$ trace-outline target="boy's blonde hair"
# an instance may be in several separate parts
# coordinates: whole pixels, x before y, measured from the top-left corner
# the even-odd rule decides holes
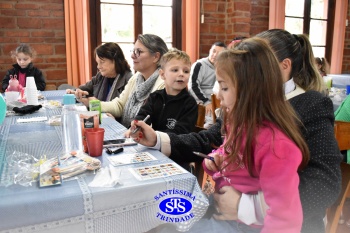
[[[175,48],[172,48],[162,56],[160,60],[160,66],[163,70],[165,67],[166,63],[173,59],[181,60],[185,63],[191,65],[191,61],[189,56],[186,52],[179,50]]]

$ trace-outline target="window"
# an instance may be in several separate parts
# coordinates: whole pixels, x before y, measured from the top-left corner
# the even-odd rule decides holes
[[[176,47],[181,49],[181,0],[96,0],[90,0],[90,12],[96,12],[96,19],[92,19],[91,26],[94,22],[97,27],[91,29],[91,33],[92,37],[97,37],[91,39],[93,48],[102,43],[111,42],[117,42],[122,49],[126,58],[131,65],[132,63],[131,55],[130,51],[139,34],[147,34],[145,33],[155,34],[159,36],[167,43],[168,47]],[[93,73],[95,73],[96,68],[93,67]]]
[[[326,57],[328,61],[330,61],[332,44],[333,25],[334,13],[334,0],[285,0],[285,29],[294,34],[305,34],[309,35],[309,39],[311,43],[315,57]]]

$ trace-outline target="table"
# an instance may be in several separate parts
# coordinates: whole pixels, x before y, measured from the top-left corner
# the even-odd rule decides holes
[[[5,160],[15,151],[19,151],[38,156],[45,154],[52,156],[56,155],[62,151],[62,131],[60,126],[51,126],[44,122],[28,123],[17,123],[16,119],[21,116],[6,117],[0,129],[0,232],[81,232],[145,232],[157,226],[166,222],[157,217],[160,201],[154,198],[160,194],[174,189],[187,191],[193,195],[196,199],[189,199],[193,206],[191,211],[194,217],[187,221],[175,223],[179,231],[186,231],[205,214],[208,204],[208,200],[201,190],[196,179],[192,174],[188,173],[145,181],[139,181],[129,172],[128,168],[173,162],[168,157],[157,151],[139,145],[133,148],[137,151],[148,151],[159,160],[146,163],[122,166],[121,177],[122,185],[118,185],[112,188],[92,188],[87,185],[95,178],[93,173],[86,173],[78,179],[66,181],[60,186],[53,186],[45,188],[39,188],[37,182],[27,187],[13,183],[14,171]],[[111,118],[103,118],[100,127],[105,128],[105,140],[121,137],[126,129]],[[60,114],[61,109],[43,109],[29,116],[51,116]],[[63,91],[46,91],[41,93],[49,100],[53,99],[58,100],[62,99]],[[98,157],[102,163],[102,167],[109,166],[107,155],[104,151],[102,156]]]

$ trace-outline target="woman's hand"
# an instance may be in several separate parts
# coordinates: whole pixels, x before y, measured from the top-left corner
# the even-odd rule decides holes
[[[229,186],[223,186],[219,191],[214,193],[214,198],[218,214],[214,214],[213,217],[217,220],[237,220],[238,218],[238,208],[242,193]]]
[[[124,134],[125,139],[126,138],[130,138],[130,137],[131,132],[129,128]]]
[[[150,126],[143,121],[142,121],[135,120],[131,122],[130,133],[130,137],[134,139],[133,140],[145,146],[151,147],[155,146],[157,141],[157,137],[156,133],[151,126]],[[134,133],[132,133],[136,128],[138,125],[140,128],[141,129]]]

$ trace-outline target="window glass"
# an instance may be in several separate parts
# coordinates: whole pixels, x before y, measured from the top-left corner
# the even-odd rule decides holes
[[[304,0],[286,0],[285,3],[285,15],[288,16],[294,16],[303,17],[304,15]]]
[[[311,20],[310,23],[310,29],[309,38],[310,42],[312,45],[325,46],[326,44],[326,37],[327,21],[319,20]]]
[[[325,57],[325,47],[313,47],[313,52],[315,57]]]
[[[144,0],[142,1],[143,5],[151,5],[166,6],[172,6],[172,0],[160,0],[162,1],[158,0]]]
[[[328,0],[311,0],[311,10],[310,17],[316,19],[327,19],[328,4]]]
[[[172,7],[167,7],[147,6],[143,6],[143,34],[144,34],[148,33],[157,35],[163,39],[166,43],[171,43],[172,41]]]
[[[303,32],[303,19],[297,18],[295,18],[285,17],[285,30],[286,30],[293,34],[302,34]]]
[[[123,5],[101,4],[101,15],[104,15],[101,18],[101,28],[102,42],[129,42],[133,43],[134,37],[134,11],[133,6]]]
[[[100,0],[101,3],[114,3],[129,4],[133,4],[134,2],[134,0]]]

